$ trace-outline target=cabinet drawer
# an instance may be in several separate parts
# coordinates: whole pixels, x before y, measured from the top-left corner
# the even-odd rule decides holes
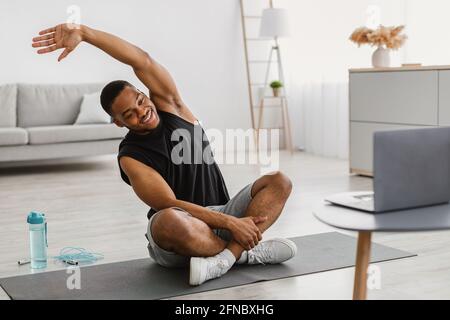
[[[381,124],[376,123],[350,122],[350,168],[351,172],[372,174],[373,170],[373,133],[378,131],[409,129],[429,127],[430,126],[411,126],[403,125]]]
[[[350,119],[358,121],[391,123],[396,124],[431,125],[438,125],[438,71],[402,71],[400,72],[388,72],[350,73]]]

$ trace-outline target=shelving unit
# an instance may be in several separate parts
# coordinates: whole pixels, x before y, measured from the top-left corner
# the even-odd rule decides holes
[[[248,84],[249,102],[252,126],[256,134],[255,140],[257,148],[259,149],[259,137],[261,129],[278,129],[283,131],[284,142],[287,149],[293,152],[293,147],[287,97],[285,94],[285,88],[282,88],[282,94],[278,97],[266,95],[265,91],[269,86],[269,75],[272,64],[276,64],[278,71],[278,79],[285,85],[279,45],[277,38],[260,38],[247,36],[247,28],[248,20],[262,19],[262,15],[246,15],[245,10],[245,0],[240,0],[241,10],[241,17],[243,33],[247,76]],[[268,59],[249,59],[249,42],[265,42],[272,43]],[[282,126],[268,127],[264,125],[264,108],[278,108],[281,114],[282,122]],[[252,79],[250,68],[253,64],[266,65],[266,73],[264,79]],[[265,92],[260,96],[254,97],[254,88]],[[267,7],[273,8],[273,4],[272,0],[266,0]],[[278,104],[268,104],[266,100],[274,100],[278,100]],[[273,60],[275,51],[277,60]]]

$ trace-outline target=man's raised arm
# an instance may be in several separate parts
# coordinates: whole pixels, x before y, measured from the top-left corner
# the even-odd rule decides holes
[[[64,49],[57,60],[60,61],[73,51],[78,45],[82,41],[89,43],[102,50],[119,61],[132,67],[135,73],[145,86],[149,89],[156,104],[162,106],[183,106],[181,99],[175,84],[168,71],[160,64],[150,57],[148,53],[136,46],[118,37],[108,33],[90,28],[84,25],[75,26],[70,24],[60,24],[55,27],[43,30],[39,32],[39,36],[33,38],[33,47],[44,47],[36,52],[40,54],[48,53],[60,49]]]

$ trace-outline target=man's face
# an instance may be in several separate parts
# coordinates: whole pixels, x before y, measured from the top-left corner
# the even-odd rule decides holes
[[[146,95],[135,88],[126,86],[116,98],[112,106],[112,114],[114,119],[114,123],[120,127],[124,126],[133,131],[140,133],[147,133],[153,129],[156,128],[160,120],[154,104]]]

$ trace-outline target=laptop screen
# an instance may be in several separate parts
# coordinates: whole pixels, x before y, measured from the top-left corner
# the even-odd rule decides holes
[[[374,132],[374,179],[375,211],[385,211],[410,208],[443,203],[450,201],[450,128],[446,127],[428,128],[401,130]]]

